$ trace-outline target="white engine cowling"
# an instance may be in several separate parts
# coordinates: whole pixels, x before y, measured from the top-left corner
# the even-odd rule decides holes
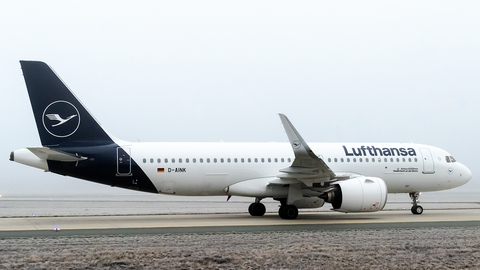
[[[375,177],[362,177],[336,182],[337,189],[328,193],[327,194],[326,201],[332,204],[334,210],[344,212],[370,212],[382,210],[386,204],[387,198],[387,187],[385,183],[382,179]]]

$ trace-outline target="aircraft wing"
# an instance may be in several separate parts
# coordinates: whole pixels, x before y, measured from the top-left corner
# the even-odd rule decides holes
[[[280,170],[282,174],[278,175],[278,179],[268,182],[271,184],[278,184],[283,185],[288,184],[303,183],[308,187],[312,187],[314,183],[327,182],[331,182],[339,180],[333,171],[326,165],[324,161],[317,156],[315,154],[301,136],[286,116],[282,114],[279,115],[286,132],[295,155],[295,158],[291,166]]]
[[[29,147],[31,148],[26,148],[34,154],[40,159],[56,161],[71,162],[79,161],[88,159],[86,158],[88,157],[84,157],[68,153],[61,151],[56,150],[45,147]]]

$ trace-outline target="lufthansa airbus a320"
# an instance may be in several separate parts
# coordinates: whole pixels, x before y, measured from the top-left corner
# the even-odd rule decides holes
[[[147,143],[123,141],[106,132],[77,98],[47,64],[37,61],[20,61],[42,146],[17,150],[10,153],[10,160],[50,172],[103,184],[152,193],[195,196],[243,196],[255,198],[248,210],[251,216],[263,216],[267,211],[261,199],[272,198],[280,203],[278,215],[284,219],[295,219],[298,215],[298,209],[322,207],[325,202],[332,204],[332,210],[344,212],[369,212],[382,210],[387,200],[387,193],[409,193],[413,204],[411,210],[413,214],[422,214],[423,208],[417,203],[420,192],[445,190],[460,186],[468,182],[472,176],[469,169],[444,150],[428,145],[405,143],[307,143],[284,114],[280,114],[281,121],[288,137],[289,143]]]

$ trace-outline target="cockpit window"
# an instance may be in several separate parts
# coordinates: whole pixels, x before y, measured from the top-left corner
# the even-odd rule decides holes
[[[452,157],[454,156],[446,156],[445,158],[447,163],[453,163],[457,161]]]

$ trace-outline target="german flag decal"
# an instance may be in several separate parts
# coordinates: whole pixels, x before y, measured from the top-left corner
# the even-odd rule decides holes
[[[161,173],[159,172],[164,172],[164,168],[157,168],[157,172],[158,172]]]

